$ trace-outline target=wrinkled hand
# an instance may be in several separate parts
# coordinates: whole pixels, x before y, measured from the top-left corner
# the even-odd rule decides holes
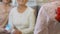
[[[22,32],[18,30],[16,30],[12,33],[15,34],[22,34]]]
[[[3,32],[4,30],[4,28],[0,27],[0,32]]]
[[[4,29],[6,28],[0,27],[0,33],[10,33],[6,30]]]
[[[0,33],[1,34],[11,34],[7,31],[5,30],[1,32]]]

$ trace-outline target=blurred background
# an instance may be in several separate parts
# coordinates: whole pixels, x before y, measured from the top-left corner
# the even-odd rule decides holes
[[[35,14],[37,17],[37,14],[41,6],[42,5],[48,2],[53,1],[51,0],[28,0],[27,6],[29,6],[33,8],[34,10],[35,8]],[[18,5],[16,1],[17,0],[12,0],[12,4],[11,2],[12,6],[17,6]],[[2,1],[0,0],[0,4]]]
[[[35,14],[37,19],[39,8],[40,10],[40,7],[46,3],[53,1],[51,0],[28,0],[28,3],[25,5],[32,7],[34,10],[35,8]],[[11,6],[12,5],[14,7],[18,6],[17,1],[16,0],[12,0]],[[0,0],[0,3],[2,3],[2,0]]]

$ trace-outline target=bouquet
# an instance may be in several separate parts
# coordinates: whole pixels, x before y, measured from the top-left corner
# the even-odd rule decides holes
[[[55,19],[60,22],[60,7],[58,7],[56,13],[57,11]]]

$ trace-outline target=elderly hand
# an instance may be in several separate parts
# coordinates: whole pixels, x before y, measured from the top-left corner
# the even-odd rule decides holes
[[[0,33],[1,34],[11,34],[7,31],[5,30],[1,32]]]
[[[4,30],[5,29],[0,27],[0,32],[3,32]]]

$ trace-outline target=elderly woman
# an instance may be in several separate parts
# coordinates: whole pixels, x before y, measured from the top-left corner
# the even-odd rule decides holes
[[[26,6],[26,4],[28,0],[17,0],[18,6],[12,9],[9,15],[9,19],[8,26],[9,24],[11,29],[12,29],[11,33],[13,30],[13,34],[16,34],[20,32],[20,34],[33,34],[34,27],[35,23],[35,20],[34,9],[33,9],[30,7]],[[9,28],[8,27],[8,29],[9,29]]]
[[[5,27],[7,23],[9,11],[10,11],[11,7],[10,2],[11,4],[11,0],[2,0],[2,3],[0,3],[0,32],[1,30],[1,29]]]
[[[0,4],[0,34],[3,34],[2,32],[6,32],[4,34],[6,33],[7,34],[7,32],[3,31],[6,29],[4,29],[6,25],[8,22],[8,17],[10,9],[12,8],[10,2],[11,4],[11,0],[2,0],[2,2]]]
[[[39,11],[37,20],[34,32],[34,34],[60,34],[60,0],[57,0],[50,3],[47,3],[41,7],[40,11]]]

